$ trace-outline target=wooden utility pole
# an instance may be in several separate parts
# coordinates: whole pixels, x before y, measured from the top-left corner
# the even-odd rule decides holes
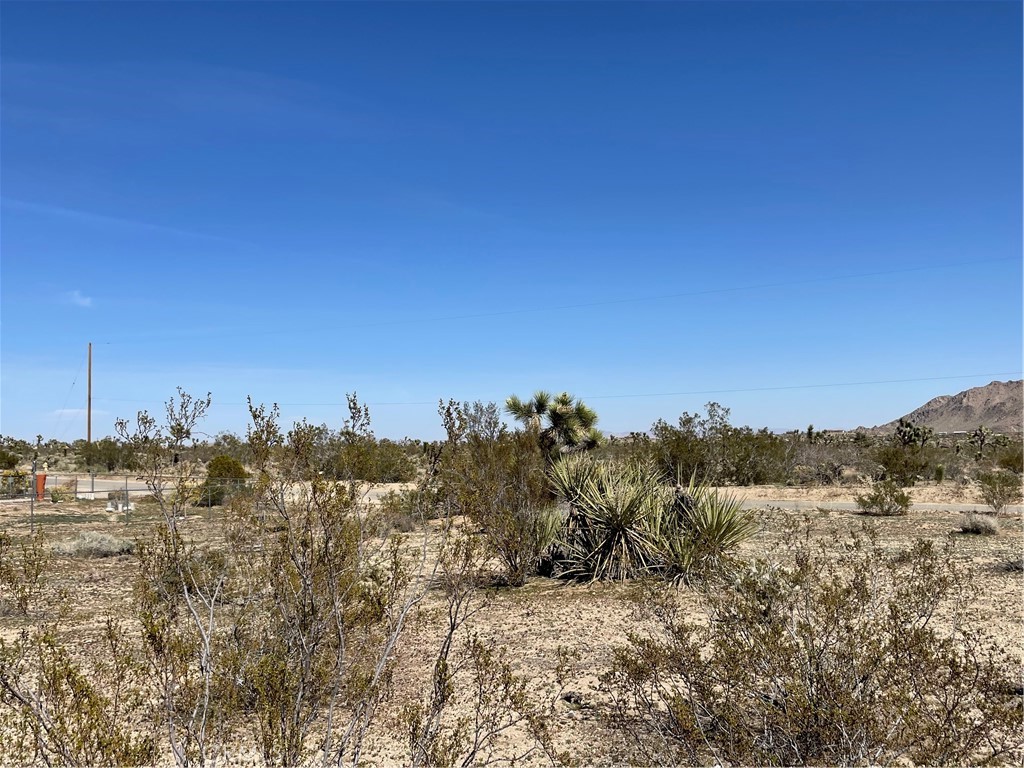
[[[92,391],[92,343],[88,343],[88,382],[87,405],[87,444],[91,446],[91,413]]]

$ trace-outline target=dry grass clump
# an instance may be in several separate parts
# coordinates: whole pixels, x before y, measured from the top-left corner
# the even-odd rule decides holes
[[[968,513],[963,516],[960,523],[960,531],[965,534],[978,535],[998,535],[1000,532],[999,524],[996,518],[988,515],[981,515],[973,513]]]
[[[77,534],[74,538],[66,539],[56,543],[53,548],[55,553],[62,556],[77,558],[102,558],[130,554],[134,551],[135,545],[132,540],[96,531],[88,531]]]

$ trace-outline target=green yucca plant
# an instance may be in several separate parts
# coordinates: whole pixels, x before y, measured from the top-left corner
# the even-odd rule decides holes
[[[656,466],[650,463],[603,464],[585,454],[564,456],[548,471],[555,491],[570,506],[562,530],[561,547],[566,566],[565,575],[596,580],[623,580],[655,571],[685,581],[720,568],[739,545],[756,531],[757,522],[736,497],[691,479],[689,485],[674,492],[663,484]]]
[[[667,573],[674,578],[687,580],[720,568],[728,557],[745,540],[756,532],[757,522],[751,513],[743,510],[741,501],[733,495],[697,482],[693,477],[686,489],[678,488],[675,497],[660,520],[657,538],[662,547],[662,554]]]
[[[564,456],[550,468],[550,476],[555,490],[570,508],[563,530],[562,544],[568,564],[566,575],[595,580],[624,580],[661,567],[659,543],[655,534],[668,497],[655,466],[645,463],[603,465],[584,453]]]

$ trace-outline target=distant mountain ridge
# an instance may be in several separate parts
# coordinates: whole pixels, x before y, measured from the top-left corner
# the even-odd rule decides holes
[[[954,395],[944,395],[936,397],[903,417],[916,424],[930,427],[936,432],[970,432],[983,425],[999,433],[1021,432],[1024,419],[1024,380],[1005,381],[995,381],[987,385],[966,390]],[[875,428],[879,430],[891,430],[898,424],[898,419]]]

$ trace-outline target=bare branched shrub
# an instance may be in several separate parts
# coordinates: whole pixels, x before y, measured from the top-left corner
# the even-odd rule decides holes
[[[286,433],[279,428],[277,411],[250,405],[252,423],[248,436],[253,475],[252,488],[233,498],[224,524],[228,547],[198,546],[182,524],[200,467],[185,445],[209,404],[179,391],[179,399],[168,404],[166,425],[141,412],[134,431],[119,423],[128,444],[138,447],[143,473],[164,519],[151,538],[140,543],[136,603],[150,675],[156,691],[171,753],[177,765],[204,765],[224,756],[231,735],[250,728],[263,759],[271,764],[359,762],[365,736],[381,703],[388,697],[396,646],[409,614],[426,589],[433,564],[427,557],[426,537],[418,552],[392,531],[390,519],[365,503],[367,485],[354,479],[339,481],[326,472],[322,428],[301,421]],[[354,439],[370,436],[368,411],[350,395],[351,418],[345,428]],[[427,471],[418,499],[430,498],[437,461]]]
[[[434,566],[427,559],[426,538],[417,552],[391,530],[389,518],[364,502],[365,485],[357,480],[337,481],[321,475],[316,428],[302,421],[284,435],[277,426],[277,412],[251,406],[253,421],[249,436],[255,480],[252,492],[232,501],[230,539],[236,563],[231,590],[246,610],[235,610],[225,662],[226,696],[244,711],[262,755],[268,763],[294,765],[310,759],[334,764],[358,763],[369,728],[382,702],[390,695],[394,653],[410,612],[422,597]],[[351,430],[368,429],[368,420],[360,419]],[[361,414],[365,411],[350,398],[350,406]]]
[[[604,679],[614,696],[613,723],[632,743],[631,760],[649,763],[792,765],[890,763],[906,759],[916,764],[973,763],[980,759],[1015,762],[1021,759],[1020,708],[1012,693],[1019,684],[1019,669],[996,642],[969,622],[970,575],[958,567],[952,550],[920,540],[909,549],[892,555],[862,537],[813,543],[801,536],[793,540],[792,562],[757,561],[730,586],[703,592],[710,621],[701,624],[687,618],[670,592],[661,592],[651,604],[657,632],[632,636]]]
[[[194,434],[210,406],[211,397],[197,398],[181,390],[166,403],[163,423],[141,410],[134,424],[118,419],[114,428],[134,455],[140,478],[145,481],[163,518],[152,541],[140,543],[137,552],[141,570],[135,596],[151,675],[160,693],[159,711],[176,765],[182,766],[203,765],[217,758],[220,740],[231,711],[214,692],[225,585],[230,575],[228,559],[200,553],[193,542],[182,534],[180,525],[193,501],[197,482],[205,470],[194,450]]]
[[[407,733],[410,765],[443,768],[487,765],[495,761],[517,763],[538,751],[553,754],[546,722],[547,709],[529,691],[526,679],[514,673],[503,652],[492,649],[471,628],[469,620],[487,604],[479,591],[486,578],[484,568],[486,553],[481,541],[463,530],[452,536],[442,548],[440,580],[446,599],[446,625],[434,660],[429,694],[407,704],[401,711],[400,720]],[[514,730],[526,733],[528,745],[512,757],[495,758],[494,751],[500,736]]]

